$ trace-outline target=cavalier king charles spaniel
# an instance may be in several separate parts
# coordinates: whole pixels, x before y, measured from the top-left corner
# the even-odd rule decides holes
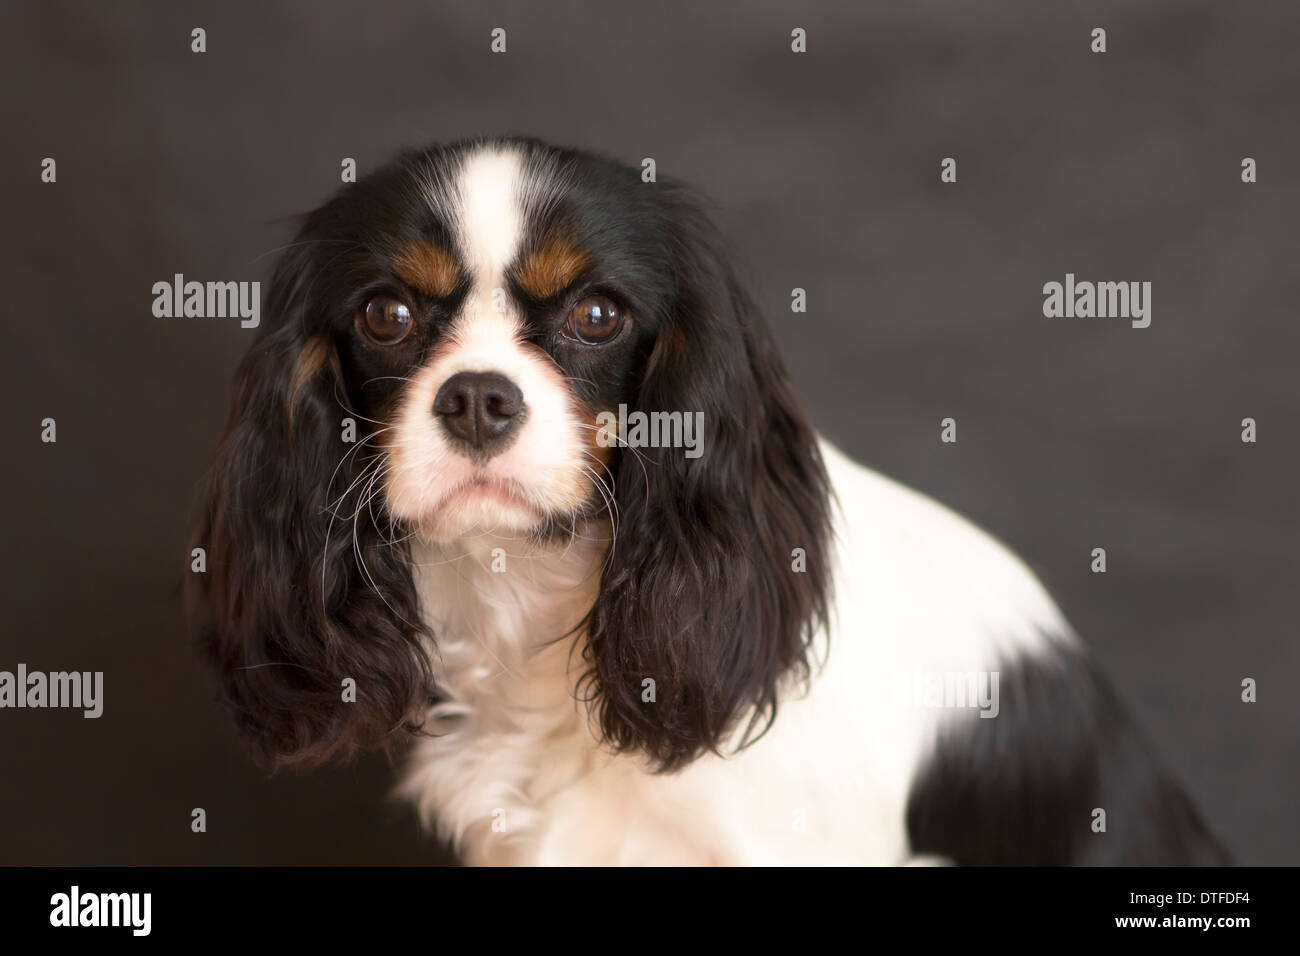
[[[469,863],[482,864],[1128,864],[1225,862],[1226,855],[1090,665],[1067,623],[1030,571],[1001,545],[942,506],[853,462],[819,436],[801,408],[776,341],[735,272],[700,200],[679,183],[645,182],[636,168],[528,139],[481,139],[409,153],[350,186],[308,216],[276,265],[258,337],[239,368],[231,417],[208,480],[195,545],[207,548],[209,571],[192,576],[191,608],[200,637],[243,735],[269,765],[309,765],[369,748],[410,745],[401,791]]]

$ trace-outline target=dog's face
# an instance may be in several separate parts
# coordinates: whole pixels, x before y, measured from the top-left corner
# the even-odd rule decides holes
[[[671,229],[650,187],[615,166],[592,158],[519,144],[503,144],[409,159],[343,193],[322,217],[313,239],[334,249],[328,270],[317,278],[323,320],[321,349],[335,349],[355,410],[372,424],[372,443],[385,457],[382,489],[390,517],[434,541],[447,542],[489,530],[515,536],[565,534],[586,518],[603,513],[612,487],[610,435],[600,433],[596,415],[633,401],[646,361],[672,313]]]
[[[595,521],[615,524],[597,599],[581,631],[585,692],[599,736],[616,748],[641,750],[662,767],[675,766],[724,741],[738,720],[770,720],[780,680],[804,667],[807,636],[825,612],[827,494],[814,434],[798,409],[776,345],[735,276],[699,203],[680,185],[643,181],[638,169],[525,139],[460,143],[409,155],[349,186],[308,217],[276,267],[258,336],[239,372],[230,424],[214,466],[195,544],[208,550],[210,571],[193,582],[193,609],[208,651],[244,730],[264,755],[277,760],[313,760],[396,737],[418,721],[435,676],[406,542],[415,535],[445,547],[486,532],[526,540],[535,548],[560,547]],[[695,457],[679,446],[618,447],[607,415],[621,411],[696,417],[703,423]],[[339,680],[359,678],[357,702],[339,705]],[[655,707],[640,699],[646,677],[659,686]]]

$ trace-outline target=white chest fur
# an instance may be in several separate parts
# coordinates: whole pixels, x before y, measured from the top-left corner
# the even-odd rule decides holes
[[[997,542],[937,503],[862,468],[826,444],[823,449],[839,505],[836,514],[835,608],[830,634],[818,635],[816,650],[821,661],[807,694],[790,691],[769,734],[738,754],[702,757],[675,775],[652,775],[635,755],[613,755],[599,748],[575,685],[582,670],[580,623],[596,596],[605,542],[594,539],[531,555],[519,541],[480,538],[446,551],[421,543],[412,548],[416,579],[436,641],[431,650],[440,687],[452,700],[432,709],[427,736],[416,744],[401,790],[470,863],[656,864],[904,863],[909,858],[903,818],[910,784],[946,713],[911,693],[926,676],[993,672],[1016,657],[1045,651],[1045,634],[1068,641],[1068,627],[1030,572]]]

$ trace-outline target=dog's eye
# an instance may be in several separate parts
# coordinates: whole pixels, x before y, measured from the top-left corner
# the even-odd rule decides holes
[[[605,296],[596,295],[585,298],[572,308],[564,327],[564,333],[571,338],[588,345],[598,345],[610,340],[622,326],[624,318],[622,312],[616,304]]]
[[[398,343],[407,336],[414,324],[409,307],[399,300],[391,296],[381,294],[371,298],[358,314],[358,324],[369,339],[381,345],[390,345]]]

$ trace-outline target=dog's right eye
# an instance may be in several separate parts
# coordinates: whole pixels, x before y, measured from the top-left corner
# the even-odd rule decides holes
[[[380,345],[393,345],[403,340],[415,325],[410,308],[399,299],[389,295],[380,294],[372,297],[359,312],[357,320],[359,327],[368,338]]]

